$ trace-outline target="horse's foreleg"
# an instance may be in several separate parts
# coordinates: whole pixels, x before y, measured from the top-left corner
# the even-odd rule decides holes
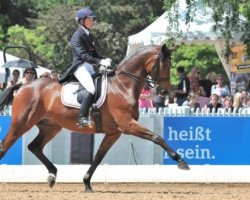
[[[41,120],[37,125],[39,129],[39,133],[35,139],[28,145],[28,149],[43,163],[48,170],[49,171],[48,182],[50,187],[53,187],[56,181],[57,169],[49,159],[44,155],[42,149],[43,151],[44,146],[63,128],[56,124],[47,120]]]
[[[92,187],[91,189],[90,181],[93,174],[99,164],[100,164],[107,152],[111,147],[117,140],[120,136],[120,133],[116,133],[118,134],[110,135],[105,135],[105,136],[96,154],[92,163],[85,176],[84,177],[83,181],[85,185],[85,192],[93,192]]]
[[[167,145],[163,138],[160,136],[154,133],[137,122],[138,121],[133,120],[129,127],[129,129],[124,132],[138,137],[152,141],[156,144],[160,145],[169,155],[173,160],[177,161],[178,165],[179,168],[182,169],[189,170],[189,167],[187,163],[182,159],[180,155]]]

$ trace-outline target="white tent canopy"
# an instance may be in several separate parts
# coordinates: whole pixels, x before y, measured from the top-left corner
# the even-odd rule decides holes
[[[229,76],[229,67],[222,55],[222,52],[224,48],[224,44],[220,32],[213,32],[213,27],[215,23],[212,17],[212,9],[211,9],[200,4],[197,7],[193,21],[188,24],[185,23],[186,21],[185,17],[187,12],[187,8],[186,5],[185,0],[179,0],[179,28],[182,33],[182,37],[176,40],[177,44],[180,43],[184,43],[188,44],[193,43],[205,43],[214,45],[216,50],[227,73]],[[146,45],[158,44],[159,45],[165,42],[167,38],[166,34],[170,28],[170,23],[166,17],[168,13],[166,12],[156,20],[142,31],[134,35],[129,36],[128,41],[127,55],[131,54],[139,48]],[[239,34],[235,36],[235,41],[239,41]]]

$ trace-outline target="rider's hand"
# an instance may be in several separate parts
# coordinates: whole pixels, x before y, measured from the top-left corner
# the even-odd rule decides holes
[[[111,65],[112,60],[108,58],[104,59],[102,59],[100,63],[100,65],[105,66],[103,67],[109,68]]]

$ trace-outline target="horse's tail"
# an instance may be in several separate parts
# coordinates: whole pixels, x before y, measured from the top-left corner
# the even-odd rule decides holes
[[[0,111],[4,110],[4,107],[9,105],[12,101],[13,99],[13,95],[14,91],[18,90],[21,86],[23,84],[17,84],[13,86],[6,89],[0,93]]]

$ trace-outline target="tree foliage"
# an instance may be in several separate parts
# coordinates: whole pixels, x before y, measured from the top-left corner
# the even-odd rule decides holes
[[[172,58],[172,63],[173,67],[171,70],[171,82],[173,85],[178,84],[178,77],[176,73],[176,67],[180,66],[184,67],[186,72],[189,73],[193,67],[197,67],[201,69],[201,78],[205,78],[208,73],[212,71],[218,74],[218,73],[226,75],[225,71],[217,54],[213,46],[209,45],[182,45],[173,53]]]
[[[67,67],[71,64],[71,50],[69,42],[70,38],[77,26],[76,22],[74,21],[76,10],[80,8],[88,5],[92,7],[96,14],[97,18],[93,34],[95,35],[97,42],[97,49],[101,55],[112,58],[118,64],[125,55],[127,46],[127,39],[129,35],[134,34],[144,28],[163,12],[163,2],[160,0],[137,0],[133,1],[123,0],[86,0],[83,5],[83,1],[75,0],[14,0],[8,2],[8,9],[5,11],[11,23],[6,23],[8,28],[15,25],[14,21],[15,13],[11,12],[11,8],[14,6],[24,15],[20,18],[25,19],[17,24],[24,30],[29,29],[31,32],[39,27],[44,27],[39,33],[45,37],[45,43],[38,45],[34,48],[34,41],[29,41],[29,38],[25,37],[19,37],[19,41],[16,40],[17,36],[7,34],[7,28],[6,30],[5,41],[3,40],[3,47],[10,43],[14,45],[18,43],[26,46],[32,50],[38,60],[39,63],[46,67],[52,68],[51,67],[61,70]],[[48,52],[43,48],[44,44],[48,46]],[[9,13],[13,14],[12,18],[10,18]],[[21,11],[25,7],[26,12]],[[52,51],[53,56],[50,55]]]
[[[221,32],[226,44],[227,49],[226,47],[225,56],[228,58],[230,54],[230,44],[234,37],[235,33],[243,32],[241,39],[248,47],[248,50],[250,50],[250,27],[249,23],[250,19],[250,5],[249,0],[241,0],[243,1],[235,0],[186,0],[187,7],[186,20],[186,24],[192,22],[198,4],[201,3],[208,7],[212,8],[213,14],[213,18],[215,22],[214,31],[219,30]],[[169,17],[172,24],[173,29],[178,30],[178,21],[179,15],[178,11],[179,5],[180,0],[164,0],[164,5],[166,10],[169,11]],[[244,15],[247,20],[243,20],[240,14]]]

